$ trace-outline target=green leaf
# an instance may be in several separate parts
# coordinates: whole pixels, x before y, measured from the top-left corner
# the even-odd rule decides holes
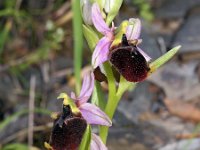
[[[29,111],[26,109],[19,111],[10,116],[6,117],[7,118],[3,120],[0,124],[0,131],[2,131],[6,126],[19,117],[23,115],[28,114]],[[49,110],[40,108],[39,108],[37,108],[33,111],[41,114],[50,115],[51,113]]]
[[[104,111],[106,104],[105,97],[101,87],[101,84],[97,81],[95,81],[95,85],[93,93],[91,102],[93,103],[91,104],[94,104],[100,107],[102,111],[103,109]]]
[[[83,36],[82,23],[82,19],[80,1],[78,0],[72,0],[71,2],[73,14],[73,20],[72,18],[73,26],[73,37],[74,57],[74,62],[73,60],[74,67],[74,71],[76,82],[75,84],[76,94],[79,95],[81,88],[81,80],[80,76],[82,64],[82,60],[83,46]]]
[[[93,29],[85,25],[83,25],[83,33],[85,37],[85,38],[87,41],[89,47],[91,51],[93,51],[95,47],[99,40],[98,35],[94,32],[96,31],[91,30]]]
[[[81,142],[81,146],[80,144],[79,150],[90,150],[91,135],[91,127],[92,126],[88,125],[83,137],[82,141]]]
[[[28,112],[26,111],[28,110],[23,110],[19,111],[10,116],[6,117],[7,118],[3,120],[0,124],[0,131],[2,131],[7,125],[20,116]]]
[[[151,72],[153,72],[158,69],[158,68],[164,64],[174,56],[178,51],[181,47],[180,45],[178,46],[177,46],[172,49],[162,56],[157,59],[151,63],[150,64]]]
[[[1,32],[0,37],[0,56],[2,52],[3,52],[5,43],[6,43],[7,38],[8,40],[10,30],[12,26],[12,21],[8,20],[10,21],[7,21],[5,25],[3,30],[1,31],[0,32]]]
[[[28,148],[28,146],[24,144],[16,143],[11,143],[13,144],[9,144],[5,146],[4,146],[2,150],[27,150]]]

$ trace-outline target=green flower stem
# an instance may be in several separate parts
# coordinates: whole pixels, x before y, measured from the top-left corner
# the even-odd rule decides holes
[[[173,48],[163,55],[151,63],[150,62],[150,67],[152,71],[150,72],[154,72],[155,71],[168,61],[178,52],[181,47],[180,45],[178,46],[177,46]]]
[[[102,88],[100,82],[96,81],[95,82],[95,88],[93,94],[94,97],[92,97],[92,103],[95,104],[100,107],[101,110],[105,110],[106,102],[107,102],[105,98],[105,96],[102,90]]]
[[[108,96],[108,101],[113,98],[114,95],[115,97],[116,89],[115,78],[114,77],[111,66],[109,63],[110,62],[106,62],[105,64],[104,62],[104,70],[105,70],[108,82],[109,95]]]
[[[110,117],[111,120],[113,115],[113,114],[116,108],[116,106],[112,106],[113,105],[118,105],[115,103],[116,99],[116,90],[115,79],[113,74],[112,69],[109,63],[110,62],[106,62],[105,64],[104,62],[104,70],[105,70],[108,82],[108,91],[109,89],[108,97],[108,101],[105,109],[105,113]],[[106,144],[107,137],[108,133],[108,127],[102,126],[100,126],[100,132],[99,134],[103,142]],[[111,110],[108,111],[108,110],[109,106]],[[112,107],[110,107],[111,105]],[[112,114],[111,112],[112,110]]]
[[[78,0],[74,0],[70,1],[72,2],[73,20],[73,28],[74,46],[74,62],[75,74],[76,84],[75,86],[76,90],[76,94],[79,95],[81,87],[81,80],[80,76],[82,63],[82,58],[83,40],[82,22],[82,20],[80,6],[80,1]]]
[[[128,91],[129,86],[125,87],[127,88],[122,88],[124,89],[119,92],[115,93],[114,92],[112,99],[109,99],[108,102],[106,106],[105,112],[110,118],[111,120],[113,117],[119,102],[123,94],[127,89]],[[109,128],[110,127],[102,126],[100,128],[100,136],[103,142],[106,144],[108,134]]]
[[[108,96],[108,102],[105,109],[105,113],[110,117],[111,120],[113,117],[119,102],[123,94],[132,84],[133,83],[128,82],[122,77],[121,76],[119,87],[117,91],[116,90],[115,80],[114,76],[112,72],[112,70],[108,62],[104,64],[104,68],[107,76],[108,82],[109,95]],[[105,126],[101,126],[100,129],[100,136],[103,142],[106,144],[109,128]]]
[[[91,133],[91,127],[92,126],[88,125],[84,134],[83,138],[79,147],[79,150],[90,150],[91,136],[92,136]]]

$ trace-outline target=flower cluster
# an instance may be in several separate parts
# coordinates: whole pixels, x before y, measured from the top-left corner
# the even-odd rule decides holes
[[[102,68],[102,64],[108,61],[109,67],[113,66],[120,76],[123,82],[119,83],[116,89],[115,84],[109,82],[115,82],[114,77],[108,77],[113,75],[113,73],[108,73],[114,71],[111,69],[106,71],[108,72],[102,78],[112,79],[107,81],[109,85],[109,90],[113,92],[113,93],[109,95],[108,102],[105,109],[105,112],[95,105],[87,102],[89,99],[93,92],[94,86],[94,78],[96,78],[93,73],[86,75],[83,80],[81,91],[79,97],[72,92],[70,96],[62,92],[58,98],[63,100],[63,111],[56,116],[55,119],[50,140],[50,144],[46,143],[45,144],[48,149],[59,150],[77,150],[81,143],[88,126],[93,125],[98,125],[110,127],[112,124],[111,120],[121,96],[129,87],[130,83],[135,84],[146,79],[150,73],[154,71],[171,58],[178,50],[180,46],[176,47],[163,56],[162,56],[152,63],[151,59],[138,45],[143,41],[140,39],[141,27],[141,21],[136,18],[131,18],[122,22],[119,27],[116,27],[112,21],[117,14],[123,0],[93,0],[93,4],[88,0],[81,0],[82,14],[85,25],[83,25],[84,33],[89,46],[93,52],[92,57],[92,64],[94,72],[98,69],[103,72]],[[107,150],[105,144],[108,130],[103,130],[103,136],[99,137],[92,133],[88,133],[91,135],[90,150]],[[110,109],[113,105],[113,103],[115,108]],[[103,139],[104,143],[100,140]]]

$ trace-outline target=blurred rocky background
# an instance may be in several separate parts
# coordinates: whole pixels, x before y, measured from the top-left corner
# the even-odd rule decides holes
[[[200,0],[125,0],[119,14],[115,20],[116,26],[123,20],[132,17],[138,17],[142,19],[142,37],[143,41],[141,46],[154,60],[175,46],[182,45],[181,49],[174,59],[169,62],[143,82],[138,84],[135,90],[126,92],[121,101],[113,121],[113,126],[110,130],[108,145],[109,150],[200,150],[200,41]],[[26,149],[29,134],[28,129],[28,111],[31,98],[29,97],[31,89],[35,89],[35,97],[34,129],[33,144],[35,149],[44,149],[43,145],[44,141],[48,141],[52,124],[51,125],[50,112],[55,111],[59,111],[61,106],[61,101],[55,100],[59,93],[63,91],[67,93],[73,90],[75,80],[73,77],[72,16],[70,1],[66,0],[0,0],[0,149]],[[83,70],[87,69],[87,65],[90,61],[91,54],[85,42],[84,49]],[[32,83],[31,79],[35,78]]]

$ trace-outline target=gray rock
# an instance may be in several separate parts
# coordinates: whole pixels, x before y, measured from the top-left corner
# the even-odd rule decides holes
[[[156,17],[157,18],[165,19],[180,18],[184,17],[184,16],[187,12],[189,10],[198,5],[200,5],[200,0],[164,0],[166,1],[162,2],[161,6],[155,11]]]
[[[125,116],[136,124],[140,123],[139,122],[139,118],[142,113],[147,112],[149,111],[151,106],[151,102],[150,100],[152,95],[148,92],[148,87],[149,83],[147,82],[143,82],[139,84],[138,84],[136,88],[133,92],[130,93],[131,99],[131,101],[129,101],[121,100],[119,105],[118,110],[122,112]]]
[[[15,120],[14,120],[3,129],[0,133],[0,141],[2,141],[6,140],[7,137],[11,136],[17,132],[23,129],[27,128],[28,124],[28,117],[26,116],[18,118]]]
[[[155,59],[161,56],[162,54],[162,53],[159,48],[156,42],[156,40],[154,36],[149,33],[151,32],[146,30],[148,29],[142,29],[141,37],[140,38],[142,39],[142,43],[138,46],[141,48],[153,59]],[[149,28],[148,30],[150,30]]]
[[[123,113],[117,110],[114,115],[112,122],[113,122],[113,126],[116,127],[129,127],[134,126],[134,123],[127,118]]]
[[[185,149],[192,150],[199,150],[200,148],[200,139],[198,138],[194,139],[189,139],[183,140],[169,144],[168,144],[165,146],[159,149],[160,150],[181,150]]]
[[[195,73],[195,67],[198,63],[198,61],[191,61],[186,63],[180,64],[176,62],[172,61],[173,62],[168,63],[159,69],[151,75],[148,79],[164,89],[166,96],[170,99],[174,99],[187,101],[191,100],[200,96],[200,86],[199,82],[198,77]]]
[[[15,86],[13,83],[12,77],[7,74],[2,74],[4,73],[0,74],[0,99],[2,99],[5,103],[6,106],[10,104],[10,101],[14,102],[16,98],[17,97],[13,94],[11,93],[14,93],[16,87]],[[5,110],[5,107],[4,108]]]
[[[135,125],[131,127],[127,128],[119,128],[114,127],[110,128],[109,132],[108,141],[108,148],[111,150],[121,150],[123,147],[123,150],[137,149],[138,150],[148,150],[155,149],[155,146],[162,145],[164,145],[165,142],[169,141],[169,136],[167,132],[158,127],[155,127],[149,124],[142,124],[138,125]],[[159,143],[157,140],[155,139],[159,139]]]
[[[200,6],[198,11],[190,15],[186,22],[178,32],[176,37],[175,38],[173,45],[173,46],[180,45],[182,46],[180,52],[180,53],[191,52],[200,52],[200,29],[199,31],[200,23]]]

